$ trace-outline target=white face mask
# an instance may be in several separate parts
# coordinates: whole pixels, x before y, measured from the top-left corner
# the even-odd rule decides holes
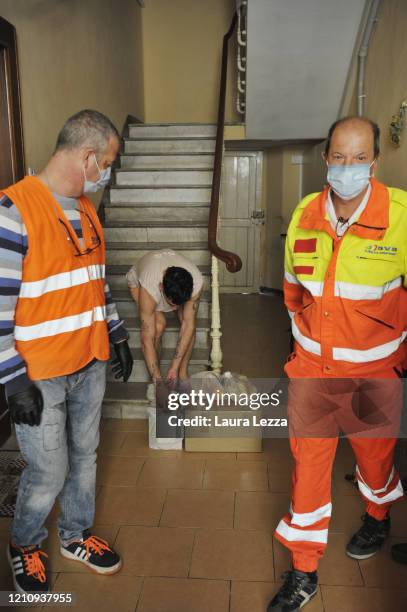
[[[96,192],[105,187],[109,183],[111,175],[111,168],[110,166],[104,170],[101,171],[97,162],[96,156],[94,153],[95,162],[99,172],[100,176],[98,180],[94,182],[95,181],[89,181],[86,177],[86,173],[84,168],[83,168],[85,180],[84,181],[83,192],[86,193]]]
[[[334,192],[343,200],[349,200],[360,194],[368,185],[370,178],[370,169],[374,162],[370,164],[336,165],[330,163],[328,166],[327,180]]]

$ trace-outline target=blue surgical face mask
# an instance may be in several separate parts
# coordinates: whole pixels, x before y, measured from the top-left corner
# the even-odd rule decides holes
[[[83,169],[85,178],[83,190],[84,193],[96,192],[105,187],[109,183],[111,175],[111,166],[101,171],[97,162],[96,156],[94,153],[95,162],[99,172],[100,176],[98,180],[94,182],[95,181],[90,181],[86,178],[86,174],[85,169]]]
[[[370,169],[374,162],[371,164],[335,165],[329,163],[328,167],[327,180],[334,192],[343,200],[349,200],[360,194],[368,185],[370,178]]]

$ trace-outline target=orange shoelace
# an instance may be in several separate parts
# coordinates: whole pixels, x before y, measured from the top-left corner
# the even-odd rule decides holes
[[[103,555],[104,551],[110,551],[107,541],[104,540],[95,536],[91,535],[84,540],[81,544],[85,545],[86,549],[87,557],[89,558],[91,551],[95,552],[96,554]]]
[[[41,559],[41,555],[48,559],[47,554],[41,550],[37,550],[30,552],[25,549],[21,549],[23,556],[24,563],[26,568],[26,572],[28,576],[32,576],[37,579],[42,583],[46,583],[46,578],[45,569],[44,565]]]

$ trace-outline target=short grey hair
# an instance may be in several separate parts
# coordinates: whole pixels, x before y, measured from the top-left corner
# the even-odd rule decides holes
[[[114,124],[103,114],[95,110],[87,109],[80,111],[68,119],[58,135],[55,152],[63,150],[72,150],[84,147],[90,147],[95,149],[96,153],[101,154],[106,150],[107,144],[111,137],[116,137],[120,143],[120,136]]]

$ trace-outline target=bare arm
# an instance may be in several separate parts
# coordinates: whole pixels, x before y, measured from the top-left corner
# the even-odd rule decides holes
[[[154,381],[161,378],[161,375],[158,358],[155,346],[155,317],[156,303],[148,292],[142,287],[140,287],[139,300],[139,312],[141,327],[141,346],[148,371]]]
[[[199,304],[200,293],[199,293],[183,305],[182,320],[179,336],[173,359],[170,366],[170,371],[175,369],[177,372],[181,362],[187,351],[195,332],[196,326],[196,321]]]

